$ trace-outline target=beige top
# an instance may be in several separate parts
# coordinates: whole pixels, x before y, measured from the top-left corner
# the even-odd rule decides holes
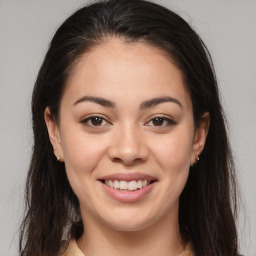
[[[81,251],[77,245],[76,241],[75,240],[71,240],[68,244],[67,246],[67,243],[65,247],[65,244],[62,249],[61,256],[85,256],[82,251]],[[191,243],[187,243],[185,247],[185,250],[180,254],[177,256],[194,256],[193,250],[192,249],[192,245]]]

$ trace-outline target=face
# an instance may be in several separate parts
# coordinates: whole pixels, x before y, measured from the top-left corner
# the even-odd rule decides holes
[[[50,110],[46,108],[45,117],[54,152],[64,161],[69,182],[79,200],[83,219],[103,224],[117,230],[139,230],[169,219],[178,219],[179,197],[186,183],[190,167],[203,148],[207,132],[206,126],[202,125],[195,131],[193,119],[191,99],[183,83],[182,74],[171,61],[159,50],[142,43],[125,43],[120,40],[114,39],[106,43],[96,47],[80,59],[64,92],[60,108],[60,121],[58,126],[50,116]]]

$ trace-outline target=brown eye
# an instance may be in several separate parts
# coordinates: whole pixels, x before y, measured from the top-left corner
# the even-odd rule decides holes
[[[103,121],[103,119],[99,117],[94,117],[92,118],[91,119],[91,124],[95,126],[99,126],[102,125]]]
[[[153,125],[156,126],[162,126],[163,125],[165,120],[162,118],[156,118],[152,120]]]
[[[164,127],[173,125],[177,124],[176,122],[168,118],[164,117],[156,117],[152,119],[145,125],[149,126],[158,127]]]
[[[88,126],[96,127],[105,126],[109,125],[109,123],[103,118],[99,116],[92,116],[90,117],[89,117],[83,120],[82,123]]]

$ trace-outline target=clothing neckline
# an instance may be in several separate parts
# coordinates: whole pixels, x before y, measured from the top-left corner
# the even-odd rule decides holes
[[[86,256],[80,249],[77,244],[76,240],[72,239],[70,241],[66,241],[63,246],[64,246],[64,252],[62,252],[61,256]],[[188,242],[185,246],[185,247],[184,251],[179,254],[178,256],[194,256],[193,249],[191,242]]]

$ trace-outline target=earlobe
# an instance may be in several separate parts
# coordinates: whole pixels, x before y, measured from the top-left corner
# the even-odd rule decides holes
[[[58,161],[62,161],[63,157],[63,153],[62,149],[61,138],[59,129],[58,125],[54,119],[51,114],[50,108],[48,107],[45,109],[44,116],[48,132],[49,138],[53,147],[54,153]]]
[[[196,129],[193,144],[193,149],[191,157],[191,165],[195,164],[199,159],[199,156],[203,149],[204,148],[208,133],[210,125],[210,116],[209,112],[207,112],[203,114],[199,124],[198,123],[198,127]]]

